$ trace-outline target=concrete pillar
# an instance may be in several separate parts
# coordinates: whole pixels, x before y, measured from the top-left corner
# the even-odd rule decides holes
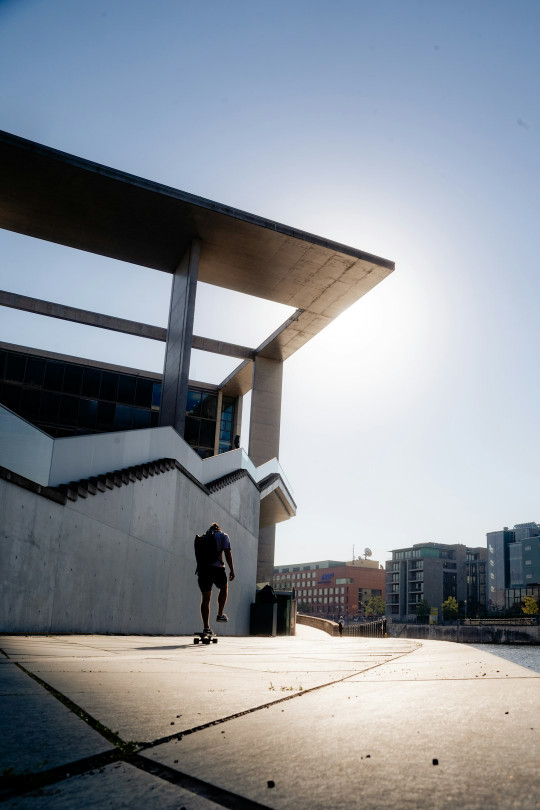
[[[283,362],[257,356],[254,362],[249,441],[249,455],[254,464],[258,466],[275,457],[279,457],[279,448]],[[275,525],[259,529],[257,572],[257,582],[271,582],[273,578],[275,540]]]
[[[173,426],[182,438],[184,432],[191,349],[200,248],[199,244],[195,239],[187,249],[174,274],[172,286],[163,379],[163,387],[160,411],[160,426]]]
[[[254,362],[251,407],[249,442],[248,454],[256,467],[273,458],[279,456],[279,449],[283,362],[257,356]]]
[[[256,583],[267,582],[272,582],[273,578],[276,526],[271,526],[259,529],[258,544],[257,570]]]

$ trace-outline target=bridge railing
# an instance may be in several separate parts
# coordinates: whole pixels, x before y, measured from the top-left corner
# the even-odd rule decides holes
[[[344,625],[343,630],[343,635],[351,637],[372,637],[385,638],[387,631],[386,618],[383,618],[372,621],[361,622]],[[312,615],[297,613],[297,623],[313,627],[324,631],[333,636],[339,636],[339,626],[337,622],[320,617],[316,615]]]
[[[361,622],[345,625],[343,629],[343,634],[347,636],[362,637],[375,637],[382,638],[386,637],[386,619],[382,618],[374,621]]]

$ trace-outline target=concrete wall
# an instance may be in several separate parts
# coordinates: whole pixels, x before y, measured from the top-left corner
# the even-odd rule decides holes
[[[338,624],[332,621],[304,614],[297,614],[296,620],[297,624],[301,624],[321,630],[333,636],[339,636],[339,631]]]
[[[0,632],[53,633],[156,633],[189,634],[201,627],[200,596],[194,571],[193,538],[215,519],[231,537],[237,579],[230,585],[227,612],[230,622],[217,628],[221,634],[244,635],[249,633],[249,607],[253,600],[257,556],[259,491],[247,475],[211,495],[178,470],[174,470],[63,505],[2,479],[0,485]],[[210,619],[215,619],[215,594]]]
[[[387,634],[391,637],[442,640],[463,643],[540,644],[540,626],[478,626],[474,625],[444,626],[409,624],[393,624],[390,620],[387,625]]]

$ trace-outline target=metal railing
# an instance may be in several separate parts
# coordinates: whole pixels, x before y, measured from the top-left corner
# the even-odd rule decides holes
[[[386,619],[382,618],[374,621],[361,622],[345,625],[343,629],[343,635],[358,637],[373,637],[382,638],[386,637]]]

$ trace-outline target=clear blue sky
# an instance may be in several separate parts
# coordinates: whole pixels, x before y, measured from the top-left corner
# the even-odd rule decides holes
[[[278,527],[276,563],[351,556],[369,546],[382,562],[389,550],[425,540],[483,545],[486,531],[540,518],[537,452],[540,437],[538,356],[540,344],[538,240],[540,133],[540,3],[523,0],[382,0],[375,2],[152,0],[0,0],[0,129],[294,226],[396,261],[396,272],[285,363],[280,459],[298,500],[298,517]],[[170,277],[3,232],[0,236],[0,288],[166,326]],[[160,371],[164,350],[156,344],[5,310],[0,313],[0,339]],[[257,305],[250,320],[238,325],[235,308],[208,288],[200,289],[195,332],[251,344],[283,318],[283,312]],[[196,354],[190,376],[218,381],[230,368]]]

